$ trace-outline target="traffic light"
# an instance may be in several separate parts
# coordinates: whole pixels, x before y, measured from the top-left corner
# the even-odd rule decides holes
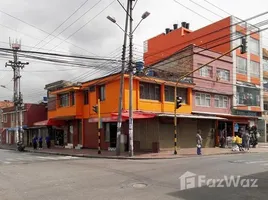
[[[182,101],[182,97],[176,97],[176,109],[180,108],[182,105],[181,106]]]
[[[98,113],[98,105],[94,105],[93,107],[93,111],[96,113]]]
[[[246,37],[243,37],[242,39],[241,50],[241,54],[247,53],[247,44]]]

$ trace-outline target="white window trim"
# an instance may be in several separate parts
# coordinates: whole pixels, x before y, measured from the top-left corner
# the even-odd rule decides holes
[[[219,95],[215,95],[214,98],[214,107],[217,108],[228,108],[229,98],[227,96]],[[220,97],[222,97],[223,102],[222,103],[223,106],[222,107],[218,106],[217,107],[215,102],[216,100],[220,101]],[[224,102],[227,102],[226,107],[224,107]]]
[[[7,114],[3,114],[3,122],[6,123],[7,123]]]
[[[213,74],[213,68],[210,66],[204,66],[203,68],[199,69],[199,75],[202,77],[208,77],[212,78]],[[203,75],[202,71],[203,73],[204,71],[201,70],[206,70],[205,72]],[[202,66],[202,64],[198,64],[201,66]],[[208,72],[211,71],[211,73]]]
[[[202,93],[197,92],[196,94],[195,92],[195,105],[199,107],[211,107],[211,95],[206,93]],[[198,105],[196,102],[197,95],[199,95],[200,100],[202,95],[202,94],[205,95],[205,104],[207,99],[208,100],[209,98],[210,102],[210,105]]]

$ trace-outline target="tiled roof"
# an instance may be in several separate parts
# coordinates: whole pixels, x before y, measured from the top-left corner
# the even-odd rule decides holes
[[[0,108],[4,108],[11,107],[13,106],[13,102],[7,101],[0,101]]]

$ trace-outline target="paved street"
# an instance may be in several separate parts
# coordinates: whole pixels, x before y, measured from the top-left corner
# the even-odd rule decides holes
[[[0,192],[1,200],[12,200],[23,199],[27,200],[44,199],[63,200],[68,199],[73,199],[77,200],[84,199],[108,199],[117,200],[124,199],[128,200],[141,199],[166,199],[170,200],[177,199],[191,200],[198,199],[228,199],[232,200],[247,199],[267,199],[268,191],[268,153],[256,154],[233,155],[211,156],[188,158],[182,158],[170,160],[124,160],[96,159],[76,158],[60,156],[47,156],[39,154],[21,153],[13,151],[0,150]],[[240,175],[244,178],[255,179],[259,179],[256,183],[257,187],[253,188],[231,187],[213,188],[206,186],[198,187],[198,185],[191,189],[181,190],[182,185],[179,178],[183,174],[188,171],[200,175],[206,176],[206,179],[223,179],[225,175],[227,177]]]

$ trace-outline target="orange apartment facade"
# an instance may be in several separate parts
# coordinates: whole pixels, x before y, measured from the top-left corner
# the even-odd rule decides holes
[[[232,75],[233,85],[232,114],[228,118],[232,119],[234,118],[241,122],[241,126],[246,126],[242,124],[258,125],[259,117],[261,117],[263,109],[263,86],[262,49],[261,33],[255,33],[258,29],[250,24],[244,23],[238,23],[239,21],[235,17],[231,16],[224,19],[197,30],[193,31],[189,30],[189,24],[184,22],[180,28],[175,24],[173,30],[166,28],[166,32],[149,39],[144,42],[144,54],[145,66],[152,66],[160,61],[165,59],[189,45],[193,44],[200,47],[209,49],[215,52],[224,53],[241,44],[241,39],[235,40],[237,37],[246,36],[248,44],[247,53],[242,55],[239,48],[231,53],[233,65]]]
[[[98,148],[98,143],[97,114],[92,110],[93,106],[97,104],[97,99],[100,98],[100,109],[102,121],[101,142],[101,149],[112,150],[116,147],[116,136],[118,108],[118,103],[120,83],[120,75],[117,74],[83,83],[81,85],[71,86],[58,90],[50,92],[48,100],[48,119],[64,121],[65,125],[61,128],[64,130],[64,144],[72,144],[73,147],[81,146],[84,148]],[[161,149],[173,148],[174,142],[173,114],[174,106],[174,90],[175,82],[167,81],[156,77],[136,76],[134,78],[133,98],[134,120],[134,151],[157,151]],[[202,129],[204,133],[211,134],[211,128],[215,127],[212,121],[216,117],[211,117],[196,115],[192,115],[192,92],[193,84],[189,83],[179,83],[178,88],[178,93],[183,97],[184,101],[183,105],[178,111],[179,122],[178,133],[179,147],[195,147],[195,136],[197,129]],[[123,117],[122,132],[124,137],[125,150],[128,151],[128,119],[129,97],[129,82],[128,75],[125,75],[125,85],[123,99]],[[207,146],[213,146],[214,142],[208,141]],[[211,123],[204,123],[204,120],[211,120]]]

